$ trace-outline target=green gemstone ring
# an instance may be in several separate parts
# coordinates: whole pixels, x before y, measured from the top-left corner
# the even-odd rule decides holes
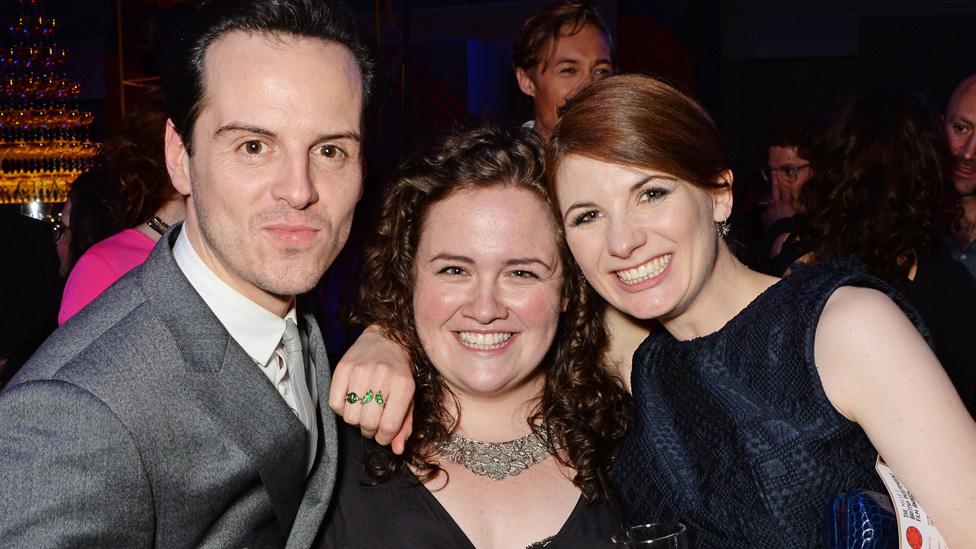
[[[372,390],[370,390],[361,397],[356,392],[348,392],[345,398],[346,402],[351,404],[360,403],[365,405],[372,401],[381,407],[385,406],[386,400],[381,391],[376,391],[375,395]]]

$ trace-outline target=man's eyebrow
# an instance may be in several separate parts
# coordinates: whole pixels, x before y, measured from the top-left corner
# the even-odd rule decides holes
[[[950,121],[960,121],[971,126],[976,125],[973,121],[969,119],[969,118],[957,113],[955,113],[950,116]]]
[[[219,128],[214,132],[214,136],[217,137],[225,134],[242,133],[247,133],[271,137],[277,136],[275,133],[267,129],[256,126],[236,123],[230,123]],[[355,131],[347,131],[345,132],[339,132],[322,134],[318,136],[317,141],[329,141],[345,139],[361,142],[362,138],[360,133]]]
[[[568,57],[563,57],[552,60],[551,65],[568,64],[581,64],[581,61],[579,59]],[[595,61],[594,65],[611,64],[610,59],[604,58],[600,58]]]
[[[214,137],[218,137],[225,134],[232,133],[251,133],[271,137],[275,136],[275,133],[267,129],[256,126],[252,126],[244,124],[235,123],[231,123],[220,127],[214,133]]]
[[[318,141],[328,141],[344,139],[352,140],[358,142],[362,141],[361,133],[353,131],[349,131],[347,132],[343,132],[324,134],[319,136]]]

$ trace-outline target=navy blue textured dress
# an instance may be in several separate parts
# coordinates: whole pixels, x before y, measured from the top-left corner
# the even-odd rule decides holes
[[[877,453],[859,426],[840,415],[827,400],[813,359],[815,330],[823,307],[835,288],[846,285],[873,287],[887,293],[919,325],[916,314],[896,292],[877,279],[834,265],[805,266],[767,289],[719,331],[697,339],[679,342],[666,332],[651,335],[635,352],[632,377],[636,421],[614,464],[613,477],[633,524],[675,519],[688,524],[695,548],[786,548],[821,547],[827,501],[840,492],[855,489],[885,491],[873,468]]]

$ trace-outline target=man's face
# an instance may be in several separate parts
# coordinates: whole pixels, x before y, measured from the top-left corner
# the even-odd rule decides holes
[[[594,26],[585,26],[575,34],[569,35],[573,28],[567,25],[563,27],[562,32],[548,58],[529,71],[518,69],[516,75],[521,91],[534,98],[534,103],[536,130],[544,137],[548,138],[558,118],[558,110],[566,101],[588,85],[612,73],[610,47],[607,37]]]
[[[360,71],[349,49],[339,44],[301,37],[230,32],[215,41],[206,49],[203,74],[204,94],[201,112],[193,128],[193,155],[189,156],[171,123],[167,127],[166,145],[167,163],[175,187],[189,199],[185,229],[196,252],[217,276],[241,293],[272,312],[284,315],[296,294],[312,289],[348,238],[355,204],[361,196],[363,170],[361,152],[362,83]]]
[[[786,187],[790,190],[790,194],[794,197],[794,208],[798,208],[800,204],[796,203],[803,185],[812,177],[813,172],[809,161],[799,156],[796,147],[770,146],[767,151],[767,169],[771,183],[777,183]]]
[[[976,126],[976,79],[972,79],[951,100],[944,117],[944,128],[952,159],[950,176],[959,194],[971,194],[976,192],[976,138],[974,130]]]

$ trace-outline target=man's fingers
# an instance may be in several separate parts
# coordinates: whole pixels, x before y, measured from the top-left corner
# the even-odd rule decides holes
[[[795,213],[799,209],[800,199],[801,185],[795,184],[790,187],[789,192],[789,204],[791,211]]]
[[[328,404],[331,409],[339,415],[343,415],[343,410],[346,404],[345,400],[348,392],[348,385],[349,371],[355,367],[341,359],[333,374],[328,399]]]
[[[409,384],[405,378],[395,377],[388,382],[388,391],[387,400],[382,415],[376,427],[375,438],[378,443],[384,445],[389,444],[402,429],[409,411],[412,407],[414,386],[411,378]]]
[[[335,409],[337,414],[341,415],[343,420],[350,425],[357,426],[361,424],[364,410],[362,401],[370,390],[370,378],[373,373],[361,367],[350,367],[349,382],[342,394],[336,395],[342,400],[342,405],[339,409]],[[368,405],[377,406],[373,403],[374,395],[370,395]],[[331,386],[338,387],[334,379]]]
[[[361,411],[360,409],[359,424],[362,435],[368,438],[375,438],[377,433],[377,429],[384,411],[382,406],[376,403],[375,397],[364,404],[360,403]],[[385,401],[386,395],[380,389],[380,393],[383,394],[383,400]]]
[[[411,401],[408,409],[406,418],[401,429],[394,438],[391,444],[391,448],[395,454],[402,455],[405,450],[405,445],[407,440],[412,432],[413,401]]]
[[[783,204],[784,198],[783,194],[784,192],[783,186],[779,182],[774,180],[772,184],[772,199],[775,204]]]
[[[411,433],[412,418],[404,428],[404,421],[411,409],[415,384],[408,355],[397,343],[385,337],[376,325],[368,327],[337,365],[329,393],[329,406],[350,425],[359,427],[365,437],[374,437],[381,444],[388,444],[399,434],[401,452],[407,436]]]
[[[404,432],[404,421],[412,405],[414,386],[412,376],[401,375],[388,365],[378,364],[374,366],[364,366],[360,365],[350,369],[348,384],[342,383],[343,378],[334,379],[330,396],[330,407],[333,399],[337,401],[333,408],[348,424],[359,427],[363,436],[375,439],[379,444],[387,445],[400,433]],[[355,394],[354,402],[349,402],[348,395],[351,392]],[[405,433],[409,436],[409,425]],[[382,398],[382,405],[377,399]]]

